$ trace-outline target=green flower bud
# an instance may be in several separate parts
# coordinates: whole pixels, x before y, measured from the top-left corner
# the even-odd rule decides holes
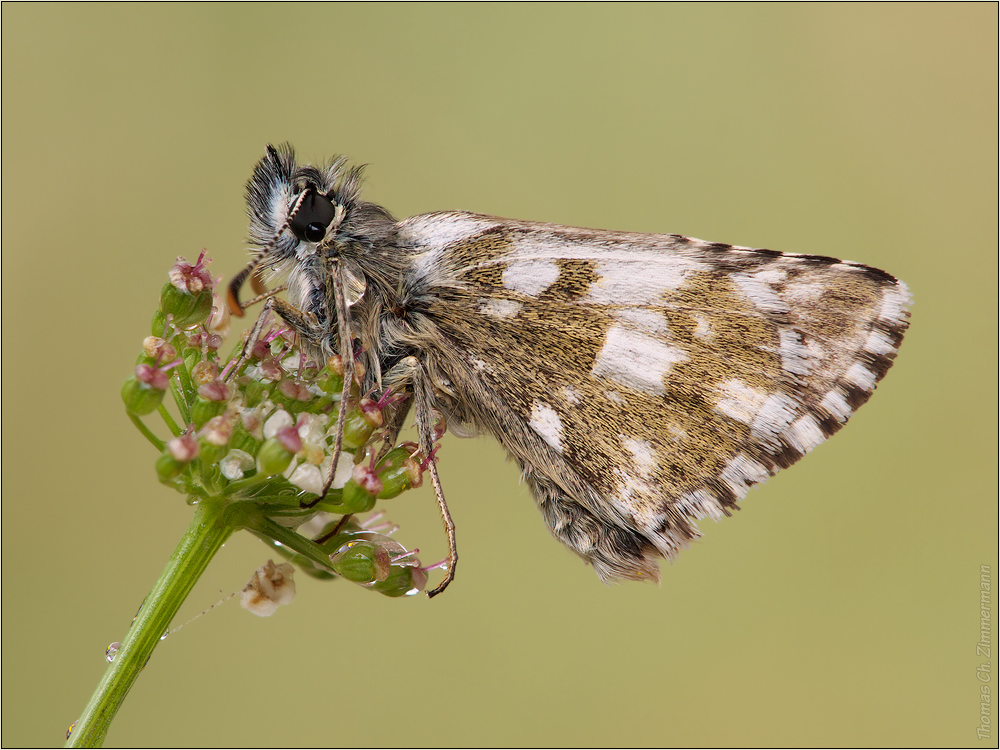
[[[232,436],[230,442],[231,447],[245,452],[251,455],[256,455],[262,443],[262,441],[253,435],[245,423],[244,419],[240,419],[234,427]]]
[[[199,440],[199,457],[205,465],[214,465],[220,462],[228,453],[230,449],[228,445],[216,445],[210,442],[203,440]]]
[[[162,402],[164,394],[169,384],[169,380],[165,371],[148,364],[138,364],[135,369],[135,374],[123,384],[121,394],[127,410],[131,413],[140,416],[149,414],[156,410]]]
[[[375,430],[383,425],[383,417],[377,404],[367,399],[363,399],[356,405],[349,405],[345,420],[343,435],[343,445],[345,450],[354,451],[364,446],[368,441]]]
[[[422,468],[419,460],[411,456],[414,451],[412,445],[404,445],[393,449],[384,458],[377,468],[377,474],[383,485],[383,489],[378,495],[378,499],[386,499],[394,497],[411,488],[422,486]]]
[[[164,336],[168,329],[168,320],[166,315],[163,311],[158,309],[154,314],[150,324],[150,328],[152,335],[157,337]]]
[[[166,315],[171,315],[173,323],[179,328],[187,328],[206,321],[212,308],[212,293],[210,288],[203,288],[199,291],[194,293],[180,289],[172,283],[168,282],[163,288],[161,292],[160,310]],[[162,330],[154,333],[162,334]]]
[[[329,507],[328,511],[345,515],[350,514],[367,512],[374,507],[377,493],[373,493],[358,484],[355,480],[351,478],[342,489],[341,504]]]
[[[160,481],[166,483],[177,477],[187,466],[187,462],[179,461],[168,453],[162,453],[155,462],[155,470]]]
[[[337,354],[327,360],[327,364],[317,382],[317,384],[326,394],[338,394],[342,392],[343,384],[343,371],[342,360]]]
[[[138,416],[143,416],[151,413],[157,409],[163,400],[164,391],[152,388],[145,384],[141,383],[134,376],[127,379],[122,388],[121,394],[126,407],[127,411]]]
[[[313,398],[313,394],[308,387],[291,378],[284,378],[272,389],[271,400],[276,404],[283,407],[293,415],[301,413]]]
[[[288,467],[297,450],[290,450],[289,446],[292,441],[288,438],[287,431],[294,432],[294,428],[284,428],[277,436],[265,440],[257,455],[257,463],[258,469],[263,475],[270,476],[282,474]],[[301,441],[299,441],[299,450],[301,450]]]
[[[265,476],[277,475],[283,473],[291,462],[294,454],[289,452],[276,440],[272,438],[265,441],[257,455],[258,470]]]
[[[165,363],[173,361],[177,356],[177,350],[172,344],[157,336],[150,336],[143,340],[143,348],[145,356],[152,362],[158,361]]]
[[[423,590],[426,584],[427,576],[420,568],[401,565],[392,565],[389,573],[385,580],[377,582],[371,586],[372,589],[390,597],[397,597],[402,596],[413,590]]]
[[[331,557],[331,568],[341,576],[353,582],[360,583],[371,583],[386,580],[391,572],[391,566],[389,554],[386,550],[374,542],[364,540],[349,543]]]
[[[252,409],[258,406],[263,400],[269,391],[268,385],[258,380],[252,380],[240,388],[244,398],[244,403],[246,407]]]
[[[199,428],[201,427],[212,418],[220,415],[225,411],[226,403],[222,402],[208,400],[198,396],[191,405],[191,421]]]
[[[191,405],[191,419],[199,428],[211,419],[223,413],[231,396],[231,390],[229,386],[216,378],[200,384],[197,389],[197,395]],[[214,364],[209,367],[214,368]]]

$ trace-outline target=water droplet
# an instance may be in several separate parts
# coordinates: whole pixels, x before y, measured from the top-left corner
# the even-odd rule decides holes
[[[138,616],[146,602],[148,596],[143,599],[143,600],[133,619],[131,624],[134,624]]]
[[[113,662],[121,646],[121,642],[113,642],[106,648],[106,658],[108,662]]]

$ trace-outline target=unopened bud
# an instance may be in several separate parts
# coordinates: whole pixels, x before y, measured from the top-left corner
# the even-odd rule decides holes
[[[204,360],[195,363],[191,369],[191,377],[196,385],[204,385],[212,382],[216,380],[218,376],[218,367],[216,363]],[[220,401],[225,399],[216,399]]]
[[[199,291],[190,291],[182,288],[173,283],[166,283],[161,291],[160,310],[166,315],[170,315],[173,322],[178,328],[187,328],[204,322],[211,311],[212,305],[212,293],[210,289],[203,288]]]
[[[376,403],[368,399],[361,399],[357,405],[349,405],[346,415],[343,434],[343,445],[346,450],[354,451],[364,446],[377,428],[381,427],[384,422],[381,411]]]
[[[331,566],[337,574],[351,581],[358,583],[373,583],[386,580],[391,572],[391,561],[388,552],[378,544],[365,540],[347,543],[339,550],[331,556]]]
[[[383,485],[382,491],[378,494],[378,498],[385,499],[394,497],[411,488],[422,486],[422,466],[419,458],[420,454],[413,456],[414,451],[411,443],[393,449],[385,456],[377,468],[377,474]]]
[[[393,564],[385,580],[376,583],[370,587],[376,591],[390,597],[397,597],[423,590],[427,581],[427,575],[421,568],[404,565]]]
[[[284,440],[278,437],[267,438],[263,443],[257,456],[257,465],[260,472],[267,476],[282,474],[288,467],[297,451],[287,448],[287,433]],[[294,439],[298,439],[297,432]]]
[[[313,394],[306,385],[291,378],[284,378],[278,383],[277,388],[272,390],[271,398],[274,403],[282,406],[294,414],[301,412],[313,398]]]
[[[198,454],[198,442],[192,433],[185,433],[166,442],[166,451],[178,462],[185,463],[192,461]]]
[[[343,370],[342,359],[338,355],[334,355],[327,360],[326,367],[316,384],[327,394],[338,394],[342,392],[343,384]]]
[[[185,461],[180,461],[175,458],[169,452],[165,452],[158,457],[155,463],[155,470],[161,482],[168,482],[178,476],[187,466],[189,462]]]
[[[150,336],[143,340],[143,349],[147,357],[156,362],[168,362],[172,361],[176,358],[177,354],[176,348],[159,336]]]
[[[340,504],[330,508],[331,512],[346,514],[361,513],[370,510],[374,507],[378,493],[383,487],[380,479],[370,469],[363,465],[354,466],[351,479],[343,486]]]
[[[140,416],[149,414],[156,410],[162,402],[164,394],[169,384],[169,375],[162,369],[143,363],[136,366],[135,375],[126,380],[122,388],[121,394],[127,410],[131,413]]]
[[[191,419],[199,428],[210,420],[222,414],[225,410],[231,395],[231,390],[228,385],[217,379],[210,382],[200,385],[197,390],[198,395],[191,404]]]

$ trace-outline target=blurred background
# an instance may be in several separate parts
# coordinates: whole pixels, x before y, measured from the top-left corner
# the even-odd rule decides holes
[[[343,582],[321,583],[300,575],[297,601],[266,620],[252,617],[231,600],[161,643],[106,738],[119,746],[476,745],[996,746],[979,740],[980,565],[997,581],[997,5],[81,5],[2,5],[3,231],[3,746],[60,744],[103,673],[105,646],[121,637],[191,518],[184,499],[156,482],[153,450],[129,423],[119,400],[173,259],[208,249],[214,274],[230,277],[246,261],[243,187],[267,142],[291,141],[305,161],[342,153],[368,165],[366,196],[402,217],[445,208],[601,228],[690,235],[716,241],[847,258],[886,269],[908,282],[916,299],[911,328],[895,367],[847,430],[747,498],[736,517],[702,525],[705,537],[663,570],[663,584],[607,586],[549,535],[515,469],[491,440],[446,438],[439,463],[457,529],[462,561],[455,584],[441,598],[388,599]],[[246,533],[230,539],[175,621],[180,624],[242,586],[269,551]],[[429,486],[385,504],[402,540],[429,563],[444,556],[446,544],[431,490]]]

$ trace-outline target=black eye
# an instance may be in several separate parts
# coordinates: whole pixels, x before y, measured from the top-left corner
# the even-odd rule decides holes
[[[335,208],[333,203],[326,197],[310,189],[305,193],[289,223],[289,227],[298,239],[313,242],[318,242],[322,240],[335,215]]]
[[[304,234],[305,239],[311,242],[319,242],[325,235],[326,231],[326,227],[317,222],[309,223],[305,228],[303,235]]]

